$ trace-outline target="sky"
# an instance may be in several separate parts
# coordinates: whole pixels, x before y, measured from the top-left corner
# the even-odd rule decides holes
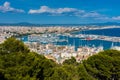
[[[41,24],[79,24],[92,23],[96,23],[113,22],[120,22],[120,0],[0,0],[0,23],[16,23],[25,22]]]

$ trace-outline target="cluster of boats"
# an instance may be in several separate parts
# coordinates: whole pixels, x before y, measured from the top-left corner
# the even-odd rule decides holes
[[[52,43],[61,42],[66,41],[68,41],[64,39],[60,39],[58,35],[54,34],[44,34],[38,35],[34,34],[32,35],[28,35],[28,41],[31,42],[37,42],[45,44]]]

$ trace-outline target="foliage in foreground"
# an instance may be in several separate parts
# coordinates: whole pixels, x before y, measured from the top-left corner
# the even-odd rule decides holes
[[[15,39],[16,38],[9,38],[2,44],[0,44],[0,80],[119,80],[120,78],[120,51],[113,50],[109,50],[102,52],[101,52],[96,55],[90,57],[82,63],[77,63],[75,59],[75,58],[72,57],[71,59],[64,61],[62,65],[57,64],[51,60],[47,59],[43,56],[33,52],[30,52],[28,48],[20,41]]]

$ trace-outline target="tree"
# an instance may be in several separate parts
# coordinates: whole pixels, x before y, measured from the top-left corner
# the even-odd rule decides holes
[[[8,80],[3,76],[5,75],[1,72],[3,71],[0,71],[0,80]]]
[[[85,61],[83,63],[88,73],[95,78],[97,78],[101,80],[104,80],[102,79],[107,80],[119,80],[120,78],[120,52],[115,50],[106,50],[108,51],[100,52],[99,54],[92,56]]]
[[[73,65],[77,65],[79,63],[77,63],[75,58],[73,57],[70,58],[72,59],[68,59],[63,62],[63,64],[68,64],[68,65],[72,64]]]
[[[77,69],[78,74],[79,78],[79,80],[97,80],[89,74],[88,73],[83,64],[80,64]]]
[[[81,63],[77,63],[75,58],[73,57],[70,59],[64,61],[62,65],[57,64],[51,60],[47,59],[42,55],[40,55],[34,52],[29,52],[29,50],[21,41],[17,40],[14,38],[8,38],[4,43],[0,44],[0,80],[119,80],[120,78],[120,51],[112,50],[110,50],[104,51],[90,57],[86,60]]]
[[[69,79],[69,76],[68,74],[64,68],[60,67],[54,69],[54,72],[53,75],[48,80],[71,80]],[[46,80],[47,80],[47,79]]]
[[[12,37],[10,38],[8,38],[4,43],[0,45],[0,50],[1,48],[0,52],[1,51],[5,53],[12,53],[17,52],[28,53],[29,51],[28,47],[25,46],[24,43]]]
[[[77,71],[78,65],[77,66],[75,65],[69,64],[71,65],[66,64],[62,66],[68,74],[69,78],[69,80],[79,80],[78,69]]]

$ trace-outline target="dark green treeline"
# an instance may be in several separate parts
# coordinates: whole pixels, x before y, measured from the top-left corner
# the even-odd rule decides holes
[[[120,80],[120,51],[112,50],[107,50],[103,52],[101,52],[96,55],[90,57],[86,60],[85,60],[81,63],[77,63],[75,59],[75,58],[72,57],[72,58],[63,62],[63,64],[58,64],[51,60],[47,59],[42,55],[38,55],[37,53],[31,52],[30,51],[24,44],[24,43],[14,38],[8,38],[4,43],[0,44],[0,80]]]

